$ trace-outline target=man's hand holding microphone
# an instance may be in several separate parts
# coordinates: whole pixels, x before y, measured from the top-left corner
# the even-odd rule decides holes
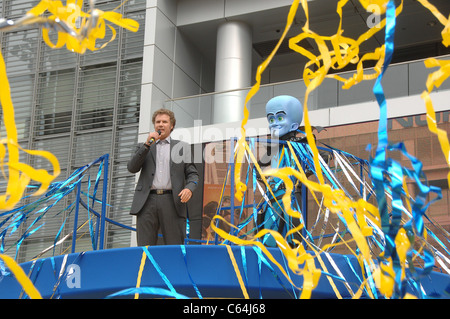
[[[149,147],[156,141],[160,138],[161,133],[159,130],[155,132],[151,132],[148,136],[146,142],[143,144],[146,145],[148,147]]]

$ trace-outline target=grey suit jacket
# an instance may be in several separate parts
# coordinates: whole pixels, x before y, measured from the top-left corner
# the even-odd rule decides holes
[[[198,173],[194,163],[193,163],[190,144],[180,141],[171,139],[170,148],[170,175],[172,186],[172,192],[173,198],[177,212],[180,217],[186,217],[186,204],[182,203],[178,195],[182,189],[187,188],[194,192],[197,186],[199,179]],[[148,148],[142,144],[138,144],[134,155],[129,161],[127,165],[128,172],[135,173],[140,172],[140,176],[137,183],[131,208],[130,214],[137,215],[143,207],[150,193],[156,167],[155,159],[156,157],[156,143],[154,143]]]

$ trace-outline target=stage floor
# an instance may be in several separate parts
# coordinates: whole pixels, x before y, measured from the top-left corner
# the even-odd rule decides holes
[[[259,253],[252,247],[231,246],[231,251],[239,270],[237,273],[226,246],[216,246],[188,245],[186,246],[158,246],[148,247],[148,253],[141,274],[140,287],[163,289],[169,293],[175,291],[180,296],[191,298],[244,298],[243,284],[250,298],[299,298],[301,292],[292,286],[280,270],[265,256]],[[91,298],[95,299],[104,298],[121,291],[136,287],[144,250],[142,247],[125,248],[90,251],[40,259],[20,265],[39,291],[43,298]],[[338,298],[329,281],[331,277],[342,298],[351,298],[350,289],[354,292],[358,290],[362,278],[360,265],[354,256],[329,254],[335,266],[322,254],[322,259],[329,274],[322,273],[318,285],[312,292],[311,298]],[[450,276],[433,271],[429,276],[423,277],[421,283],[427,295],[442,298],[450,298],[445,292],[450,286]],[[23,297],[21,287],[12,274],[3,277],[0,283],[0,299],[15,299]],[[288,273],[295,286],[302,287],[304,277],[288,271],[287,262],[279,249],[269,249],[270,252]],[[141,294],[139,298],[159,298],[168,296],[154,294]],[[135,293],[119,296],[123,298],[133,298]],[[324,271],[316,258],[315,265]],[[369,298],[364,292],[361,298]],[[348,285],[339,279],[343,277]],[[335,270],[336,266],[340,273]]]

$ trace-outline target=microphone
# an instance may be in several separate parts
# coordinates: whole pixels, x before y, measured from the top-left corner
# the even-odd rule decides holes
[[[154,143],[155,141],[156,140],[152,137],[149,142],[150,145]],[[159,130],[156,132],[160,135],[161,135],[161,131]]]

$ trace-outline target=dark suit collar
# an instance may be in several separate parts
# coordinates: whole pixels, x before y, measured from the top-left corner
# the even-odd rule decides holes
[[[152,157],[154,162],[156,161],[156,143],[153,143],[150,147],[150,153]]]

